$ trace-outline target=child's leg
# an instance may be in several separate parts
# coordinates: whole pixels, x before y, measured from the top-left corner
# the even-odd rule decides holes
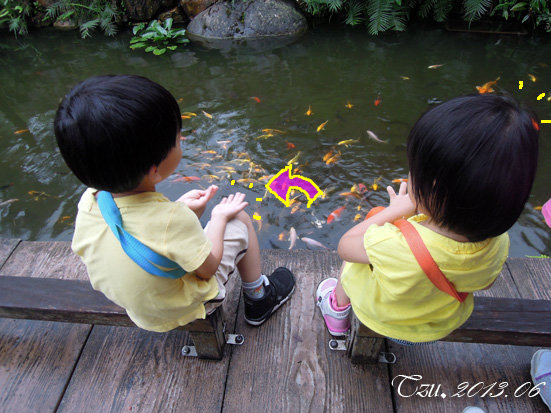
[[[335,336],[344,336],[350,327],[349,313],[351,308],[350,301],[343,288],[340,280],[344,266],[344,262],[340,269],[339,280],[333,278],[329,278],[322,281],[318,286],[316,293],[317,306],[319,307],[325,322],[326,326],[331,334]]]
[[[252,325],[260,325],[270,317],[281,305],[287,301],[293,292],[295,287],[295,282],[293,274],[287,269],[283,267],[278,268],[269,276],[261,275],[260,251],[257,236],[251,219],[245,212],[241,212],[235,217],[247,226],[248,236],[248,246],[247,251],[237,265],[242,281],[245,309],[245,321]]]

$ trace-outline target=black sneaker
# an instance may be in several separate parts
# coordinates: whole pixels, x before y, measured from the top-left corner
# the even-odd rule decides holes
[[[269,282],[264,284],[265,290],[265,294],[263,298],[256,300],[250,298],[244,294],[244,302],[245,314],[244,318],[247,323],[255,326],[259,326],[264,322],[282,305],[289,299],[295,288],[295,280],[291,271],[284,267],[279,267],[267,278]]]

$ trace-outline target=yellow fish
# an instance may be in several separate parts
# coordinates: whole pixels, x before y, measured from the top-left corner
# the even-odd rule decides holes
[[[181,119],[186,120],[184,119],[189,119],[192,117],[185,115],[181,115]]]
[[[266,176],[262,176],[257,179],[260,181],[262,181],[270,179],[273,176],[271,175],[264,175]]]
[[[358,215],[357,213],[354,217],[354,222],[355,222],[361,219],[362,215],[358,213]]]
[[[274,136],[272,133],[266,133],[268,134],[264,134],[256,137],[255,139],[267,139]]]
[[[350,145],[350,144],[359,142],[359,140],[357,139],[349,139],[341,141],[336,145],[343,145],[347,147]]]
[[[349,109],[353,108],[354,105],[352,104],[348,101],[345,105],[345,107]]]
[[[342,153],[338,152],[337,153],[328,159],[326,161],[326,165],[330,165],[336,163],[339,158],[340,158],[341,154]]]
[[[323,158],[323,160],[324,162],[328,160],[333,154],[333,149],[332,149],[326,153]]]
[[[313,113],[313,111],[312,111],[310,106],[309,106],[307,111],[305,113],[306,116],[311,116]]]
[[[536,78],[533,74],[527,73],[529,74],[527,74],[529,78],[532,82],[536,82],[537,79]]]
[[[202,110],[202,113],[207,117],[210,119],[212,119],[212,115],[211,114],[206,112],[207,111]]]
[[[275,129],[271,129],[267,128],[268,129],[262,129],[262,132],[267,133],[274,133],[285,134],[286,132],[279,130]]]
[[[319,132],[325,128],[325,125],[329,122],[327,121],[324,122],[317,127],[317,132]]]
[[[184,112],[181,114],[185,116],[192,117],[197,116],[197,114],[192,112]]]
[[[208,163],[191,163],[190,166],[201,169],[209,167],[211,167],[212,166]]]
[[[400,76],[402,80],[410,80],[410,77],[406,76]]]
[[[373,185],[372,183],[371,187],[375,192],[378,188],[378,183],[382,178],[383,177],[379,177],[375,179],[374,178]]]
[[[217,154],[217,152],[213,150],[204,150],[206,151],[202,151],[199,153],[206,154]]]
[[[476,88],[480,94],[489,93],[495,92],[493,91],[495,90],[491,87],[495,85],[500,78],[501,77],[497,77],[494,81],[490,81],[481,86],[476,86]]]
[[[225,166],[221,165],[220,166],[216,166],[216,168],[223,170],[229,173],[236,173],[236,172],[235,168],[229,166]]]
[[[238,181],[236,182],[240,183],[258,183],[258,181],[254,179],[250,178],[244,178],[236,180]]]
[[[299,156],[300,158],[301,152],[300,150],[292,159],[287,162],[287,165],[291,165],[292,164],[297,163]]]
[[[533,209],[537,211],[541,211],[542,210],[542,206],[534,206],[534,207]]]
[[[19,134],[24,133],[29,131],[29,129],[21,129],[23,130],[18,130],[13,133],[15,134]]]

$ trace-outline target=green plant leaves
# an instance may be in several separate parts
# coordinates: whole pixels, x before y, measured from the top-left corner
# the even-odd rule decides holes
[[[146,27],[143,23],[136,25],[133,29],[134,36],[130,41],[130,49],[136,49],[145,47],[144,51],[156,55],[161,55],[165,53],[169,50],[171,51],[176,50],[179,44],[183,44],[189,41],[185,36],[186,30],[184,29],[173,30],[173,18],[165,19],[163,24],[156,20],[151,21]]]

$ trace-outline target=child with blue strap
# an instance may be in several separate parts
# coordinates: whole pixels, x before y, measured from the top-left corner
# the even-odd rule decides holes
[[[118,75],[93,77],[75,86],[64,98],[57,111],[54,126],[57,142],[64,160],[77,177],[88,187],[79,202],[72,247],[85,263],[92,286],[123,307],[136,325],[147,330],[164,332],[206,316],[224,301],[227,283],[237,268],[243,287],[246,321],[253,325],[261,325],[293,294],[295,282],[291,272],[282,266],[269,276],[261,274],[259,245],[250,217],[243,211],[247,204],[243,193],[230,194],[212,208],[210,220],[204,230],[199,221],[208,203],[219,190],[214,184],[205,190],[193,189],[173,202],[157,191],[156,186],[174,172],[182,159],[180,110],[174,97],[165,88],[141,76]]]

